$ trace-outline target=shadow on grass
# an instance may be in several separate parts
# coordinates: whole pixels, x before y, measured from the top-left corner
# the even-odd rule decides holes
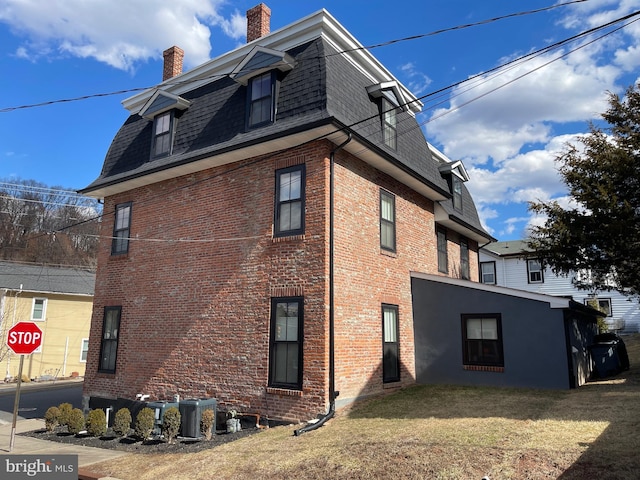
[[[587,447],[583,454],[557,478],[564,480],[591,478],[636,479],[640,468],[640,436],[638,432],[640,425],[640,334],[623,337],[628,348],[631,365],[630,369],[612,377],[590,382],[580,388],[569,390],[544,390],[517,388],[446,385],[418,385],[406,388],[395,393],[355,405],[348,413],[350,419],[425,419],[498,418],[527,421],[545,420],[564,422],[574,422],[601,422],[607,425],[594,442],[577,444],[573,447]]]

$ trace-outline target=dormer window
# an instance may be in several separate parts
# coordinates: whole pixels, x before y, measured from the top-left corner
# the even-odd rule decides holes
[[[394,81],[377,84],[367,87],[367,91],[371,98],[378,103],[380,111],[382,138],[383,144],[394,150],[397,148],[397,115],[401,110],[408,111],[410,106],[402,92],[398,84]]]
[[[395,150],[397,143],[397,123],[396,116],[397,108],[390,102],[386,98],[382,98],[381,104],[382,112],[381,111],[383,138],[384,144]]]
[[[249,80],[248,89],[248,117],[247,122],[249,128],[257,127],[274,121],[275,117],[275,72],[267,72]]]
[[[157,157],[169,155],[171,153],[172,137],[173,113],[170,111],[157,116],[154,120],[154,124],[153,131],[154,131],[153,142],[152,156]]]
[[[452,175],[452,185],[453,205],[455,209],[461,212],[463,207],[462,206],[462,182],[460,178],[456,175]]]
[[[191,106],[191,102],[183,98],[165,91],[158,89],[148,100],[139,113],[140,116],[153,121],[151,157],[153,159],[170,155],[172,153],[173,135],[175,129],[176,113],[180,113]]]
[[[469,181],[469,177],[464,166],[461,161],[453,161],[451,162],[446,162],[439,166],[439,170],[442,176],[447,180],[452,197],[452,203],[455,210],[462,213],[463,207],[463,182]]]

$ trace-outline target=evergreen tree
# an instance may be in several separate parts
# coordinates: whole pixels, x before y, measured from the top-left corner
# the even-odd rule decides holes
[[[576,286],[583,289],[610,290],[614,289],[628,295],[637,295],[640,291],[640,83],[634,87],[629,87],[623,99],[614,94],[609,93],[609,108],[602,116],[606,123],[604,129],[590,124],[590,132],[579,139],[584,149],[569,144],[556,160],[560,165],[559,171],[577,207],[564,209],[556,201],[531,203],[529,209],[548,218],[544,225],[533,228],[530,245],[557,274],[584,273],[576,277]]]

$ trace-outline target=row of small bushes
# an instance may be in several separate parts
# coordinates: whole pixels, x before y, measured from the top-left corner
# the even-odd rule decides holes
[[[52,406],[45,412],[45,424],[47,431],[53,431],[57,426],[66,427],[68,432],[76,435],[85,430],[88,435],[99,437],[105,435],[107,431],[107,422],[105,412],[101,409],[90,410],[85,417],[81,409],[75,408],[69,403],[62,403],[58,407]],[[153,409],[146,407],[138,412],[134,426],[134,436],[143,441],[150,437],[154,428],[155,414]],[[181,415],[178,408],[170,407],[164,413],[161,432],[170,444],[179,432],[181,423]],[[128,436],[131,430],[132,418],[129,408],[122,408],[115,413],[112,431],[117,435],[123,437]],[[201,417],[200,430],[207,440],[211,439],[215,415],[214,410],[204,410]]]

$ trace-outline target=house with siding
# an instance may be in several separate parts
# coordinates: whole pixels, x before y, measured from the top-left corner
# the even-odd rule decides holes
[[[478,247],[493,239],[482,227],[465,182],[469,179],[461,162],[451,162],[426,141],[416,117],[423,104],[325,9],[271,33],[269,8],[262,3],[247,12],[247,43],[187,72],[182,72],[183,51],[176,46],[165,51],[163,82],[122,102],[130,114],[113,139],[99,176],[81,193],[105,200],[84,395],[85,406],[107,405],[142,394],[153,400],[180,398],[216,398],[220,408],[259,413],[272,418],[296,420],[312,418],[359,398],[416,383],[411,271],[478,281]]]
[[[640,331],[640,305],[637,298],[627,297],[614,290],[601,292],[577,289],[574,285],[574,278],[582,272],[573,272],[567,276],[555,275],[549,267],[544,265],[543,259],[535,257],[524,239],[511,241],[495,242],[480,248],[480,280],[483,284],[504,286],[516,289],[556,296],[571,298],[580,304],[586,304],[591,301],[596,301],[606,314],[605,320],[610,330],[620,333],[634,333]]]
[[[7,331],[17,323],[23,321],[36,323],[43,332],[42,345],[25,359],[22,373],[32,380],[42,380],[84,375],[89,345],[89,334],[91,319],[95,276],[94,272],[80,269],[10,262],[0,262],[0,333],[3,340],[0,352],[0,368],[6,380],[17,378],[19,367],[19,357],[6,347]]]

